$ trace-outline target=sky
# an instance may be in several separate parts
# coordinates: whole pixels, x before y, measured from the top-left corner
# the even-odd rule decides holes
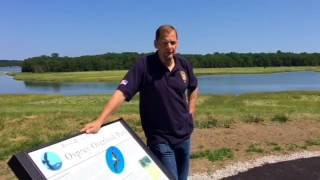
[[[275,52],[279,50],[286,52],[320,52],[320,1],[316,0],[0,0],[0,59],[21,60],[32,57],[57,53],[61,56],[68,56],[73,57],[87,55],[94,55],[112,52],[120,53],[125,52],[150,52],[155,51],[153,44],[156,29],[163,24],[170,24],[176,27],[179,35],[179,53],[197,54],[237,52],[241,53],[254,52]]]

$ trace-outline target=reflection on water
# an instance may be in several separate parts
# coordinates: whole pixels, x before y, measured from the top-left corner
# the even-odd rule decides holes
[[[64,85],[60,83],[48,83],[36,82],[32,82],[24,81],[24,84],[27,88],[32,89],[36,89],[51,90],[51,89],[56,92],[59,92]]]
[[[102,82],[96,83],[54,83],[34,82],[24,82],[25,87],[29,90],[31,91],[35,91],[47,93],[51,92],[55,94],[73,95],[90,94],[110,94],[116,89],[117,85],[118,84],[104,83],[100,83]]]
[[[53,94],[74,95],[97,94],[111,94],[116,88],[118,84],[102,83],[54,83],[34,82],[30,82],[18,81],[14,79],[10,76],[5,75],[5,73],[10,72],[21,72],[21,67],[0,67],[0,82],[0,94]]]
[[[320,91],[320,72],[285,72],[283,73],[261,74],[241,74],[225,75],[203,76],[198,78],[199,82],[200,92],[203,94],[230,94],[237,95],[245,93],[260,92],[269,92],[292,91]]]
[[[261,74],[247,74],[223,75],[203,76],[198,78],[200,91],[201,94],[226,94],[237,95],[245,93],[258,92],[268,92],[291,91],[320,91],[320,72],[287,72],[285,73]],[[47,83],[31,82],[17,81],[6,75],[0,75],[0,94],[53,94],[74,95],[97,94],[109,94],[113,93],[118,84],[102,83]],[[0,72],[19,72],[19,69],[15,68],[0,69]]]
[[[74,95],[97,94],[111,94],[115,89],[117,85],[116,84],[100,83],[39,83],[19,81],[14,80],[11,76],[0,76],[0,94],[53,94]]]

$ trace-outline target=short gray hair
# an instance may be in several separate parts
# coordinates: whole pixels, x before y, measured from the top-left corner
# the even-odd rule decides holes
[[[156,31],[156,39],[155,39],[157,42],[160,37],[162,33],[167,32],[174,31],[176,34],[177,39],[178,37],[178,35],[176,30],[175,27],[174,27],[171,25],[161,25]]]

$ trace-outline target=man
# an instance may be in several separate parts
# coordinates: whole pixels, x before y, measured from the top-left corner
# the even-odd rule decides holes
[[[140,93],[140,114],[142,126],[147,140],[147,145],[163,164],[175,177],[175,179],[183,180],[187,179],[189,167],[190,143],[190,139],[193,128],[193,118],[195,111],[196,101],[198,93],[197,80],[193,72],[191,64],[176,53],[178,45],[178,37],[176,29],[170,25],[162,25],[157,30],[154,45],[157,50],[154,54],[149,55],[136,62],[134,66],[130,69],[105,107],[103,111],[96,121],[88,124],[80,131],[90,133],[96,133],[110,116],[125,100],[128,101],[138,92]]]

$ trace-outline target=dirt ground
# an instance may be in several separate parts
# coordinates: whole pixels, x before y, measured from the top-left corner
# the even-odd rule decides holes
[[[285,123],[274,122],[264,123],[235,123],[229,128],[195,129],[192,138],[192,151],[194,152],[206,150],[212,150],[222,148],[228,148],[232,150],[234,154],[233,158],[228,160],[211,162],[205,158],[191,159],[191,174],[196,173],[211,173],[228,165],[237,162],[241,162],[258,158],[263,156],[272,155],[290,154],[291,153],[308,150],[309,151],[315,151],[320,149],[320,122],[316,120],[293,120]],[[249,145],[254,145],[260,148],[264,152],[248,152]],[[307,143],[311,141],[316,139],[315,143]]]

